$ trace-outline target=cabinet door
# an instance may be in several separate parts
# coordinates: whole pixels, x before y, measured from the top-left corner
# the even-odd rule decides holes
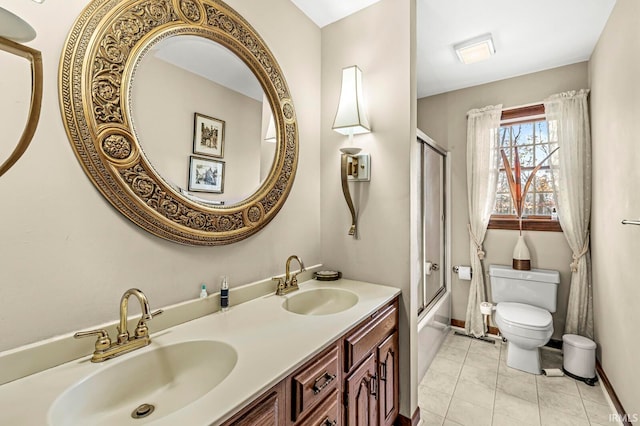
[[[346,380],[346,384],[345,389],[347,393],[346,402],[346,421],[348,426],[378,426],[378,420],[377,388],[378,388],[377,368],[375,360],[375,354],[371,353],[366,359]]]
[[[380,425],[387,426],[392,426],[399,412],[399,390],[398,383],[399,371],[398,332],[395,332],[378,346],[379,388],[379,405]]]
[[[285,426],[284,405],[284,387],[280,384],[253,403],[247,408],[230,420],[224,423],[225,426]]]

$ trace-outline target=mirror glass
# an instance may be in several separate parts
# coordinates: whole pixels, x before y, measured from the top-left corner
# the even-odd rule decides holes
[[[207,205],[234,205],[246,199],[258,189],[271,170],[277,144],[266,140],[274,130],[269,130],[269,122],[273,120],[272,111],[261,84],[246,64],[226,47],[204,37],[182,34],[163,38],[147,51],[138,61],[131,84],[130,107],[133,127],[142,149],[155,170],[165,181],[191,200]]]

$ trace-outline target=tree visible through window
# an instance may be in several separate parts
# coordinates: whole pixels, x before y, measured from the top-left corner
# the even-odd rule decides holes
[[[526,182],[532,171],[548,154],[558,146],[553,122],[549,122],[538,114],[534,117],[520,116],[521,121],[515,121],[511,119],[500,127],[499,134],[499,150],[504,149],[510,163],[514,165],[514,153],[517,148],[522,171],[521,178],[522,182]],[[552,211],[556,208],[553,189],[552,174],[548,159],[536,174],[527,194],[525,200],[523,215],[525,221],[551,221]],[[510,221],[517,222],[515,210],[510,194],[504,166],[500,160],[495,206],[489,228],[516,229],[518,224],[514,228]],[[525,225],[524,229],[561,230],[556,220],[552,227],[545,225],[540,228]],[[497,156],[501,158],[498,151]]]

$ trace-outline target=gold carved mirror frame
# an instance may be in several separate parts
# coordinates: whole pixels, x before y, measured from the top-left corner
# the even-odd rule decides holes
[[[220,0],[93,0],[81,13],[68,36],[63,52],[59,72],[59,94],[64,124],[73,149],[86,174],[107,200],[119,211],[137,225],[159,237],[182,244],[207,246],[233,243],[254,234],[272,220],[284,203],[292,186],[297,166],[298,150],[298,128],[293,104],[283,73],[273,55],[259,35],[244,18]],[[183,34],[202,36],[219,43],[233,52],[247,64],[261,84],[273,112],[277,133],[276,150],[271,170],[256,192],[237,204],[226,206],[210,206],[191,200],[157,174],[145,155],[132,126],[130,106],[130,86],[138,61],[150,47],[163,38]]]

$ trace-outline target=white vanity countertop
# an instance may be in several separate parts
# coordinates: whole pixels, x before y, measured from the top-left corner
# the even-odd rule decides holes
[[[219,424],[248,403],[280,381],[355,325],[401,293],[397,288],[343,279],[332,282],[307,281],[299,285],[301,289],[283,297],[272,294],[232,307],[226,312],[217,312],[151,335],[152,343],[147,347],[102,363],[91,363],[88,356],[0,386],[0,425],[50,425],[49,410],[54,401],[69,387],[105,368],[112,368],[122,361],[158,347],[193,340],[217,340],[231,345],[238,353],[237,365],[220,384],[201,398],[181,409],[154,421],[153,414],[146,419],[124,419],[122,424],[199,425]],[[339,288],[352,291],[359,296],[358,304],[345,311],[328,315],[300,315],[289,312],[282,308],[283,298],[317,288]],[[154,372],[141,372],[142,376]]]

